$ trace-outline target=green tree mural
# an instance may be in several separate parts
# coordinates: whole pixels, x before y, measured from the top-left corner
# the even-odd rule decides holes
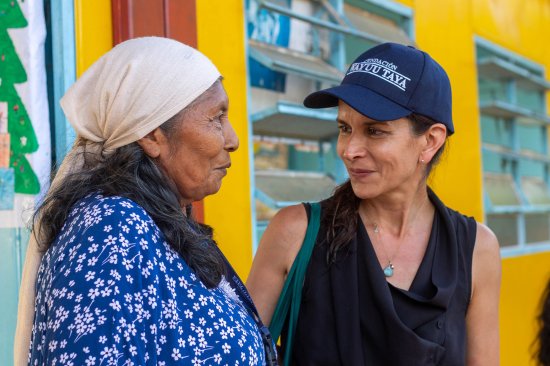
[[[40,189],[40,184],[25,155],[38,151],[38,142],[30,119],[26,109],[14,85],[23,83],[27,81],[27,75],[8,32],[8,28],[23,28],[29,26],[16,0],[0,0],[0,101],[8,102],[8,131],[11,143],[10,160],[10,166],[14,168],[15,174],[15,193],[37,194]]]

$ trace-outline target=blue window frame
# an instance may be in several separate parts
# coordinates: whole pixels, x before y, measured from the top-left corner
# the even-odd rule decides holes
[[[550,249],[550,156],[548,148],[548,138],[550,119],[546,113],[545,93],[550,89],[550,84],[545,78],[544,67],[482,39],[478,38],[476,42],[476,52],[478,68],[478,83],[482,145],[483,177],[485,202],[486,222],[496,234],[503,248],[503,255],[546,250]]]

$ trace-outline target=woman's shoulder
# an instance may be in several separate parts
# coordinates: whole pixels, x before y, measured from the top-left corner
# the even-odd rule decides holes
[[[477,230],[476,234],[475,249],[474,255],[478,254],[477,255],[488,260],[496,259],[500,262],[500,247],[498,239],[492,230],[486,225],[480,222],[476,222],[476,226]]]
[[[63,257],[63,253],[69,251],[74,254],[84,254],[91,255],[93,248],[105,248],[100,252],[104,255],[109,255],[115,252],[119,252],[119,248],[124,248],[130,243],[138,243],[142,254],[153,249],[148,243],[161,243],[163,239],[162,233],[147,212],[135,202],[127,198],[119,196],[105,196],[98,193],[94,193],[86,196],[74,204],[64,224],[52,246],[53,254]]]
[[[302,221],[307,219],[306,209],[304,204],[294,204],[296,205],[287,206],[279,210],[275,216],[274,219],[285,221],[285,222],[290,221],[298,220]]]
[[[91,211],[97,214],[101,213],[109,216],[113,214],[123,216],[127,216],[137,213],[149,217],[148,213],[139,204],[127,197],[115,195],[106,195],[96,192],[87,195],[78,201],[73,207],[72,212],[77,211]]]
[[[108,196],[97,193],[86,195],[73,206],[66,221],[70,226],[82,227],[87,230],[104,225],[110,224],[123,225],[123,229],[128,232],[134,228],[143,231],[143,228],[150,228],[156,226],[150,215],[138,204],[130,199],[122,196]]]
[[[276,215],[270,221],[268,230],[273,232],[276,236],[281,237],[295,238],[298,235],[303,234],[301,236],[305,235],[305,231],[308,223],[308,214],[305,205],[300,204],[285,207],[278,211]]]
[[[489,227],[483,223],[477,221],[473,216],[469,216],[446,206],[447,211],[457,226],[457,229],[463,229],[468,231],[468,235],[475,239],[475,245],[484,245],[489,251],[499,247],[497,237]]]
[[[308,222],[307,214],[304,205],[300,204],[282,208],[271,220],[266,230],[263,234],[256,256],[259,258],[264,258],[272,264],[279,263],[285,270],[289,268],[300,248],[304,238]]]

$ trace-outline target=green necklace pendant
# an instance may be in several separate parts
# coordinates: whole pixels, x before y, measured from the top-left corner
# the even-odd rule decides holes
[[[393,276],[394,270],[393,271],[394,267],[393,265],[390,261],[389,263],[383,270],[384,274],[386,277],[390,277]]]

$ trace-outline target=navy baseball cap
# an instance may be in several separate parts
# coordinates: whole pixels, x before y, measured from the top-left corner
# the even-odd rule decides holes
[[[408,116],[412,113],[423,115],[443,124],[447,127],[448,135],[455,133],[452,118],[452,98],[450,82],[446,73],[441,66],[426,53],[415,48],[394,43],[383,43],[372,48],[363,53],[351,64],[342,82],[339,86],[318,91],[311,94],[304,99],[304,106],[311,108],[324,108],[338,106],[338,99],[343,101],[361,114],[378,121],[384,121],[393,120]]]

